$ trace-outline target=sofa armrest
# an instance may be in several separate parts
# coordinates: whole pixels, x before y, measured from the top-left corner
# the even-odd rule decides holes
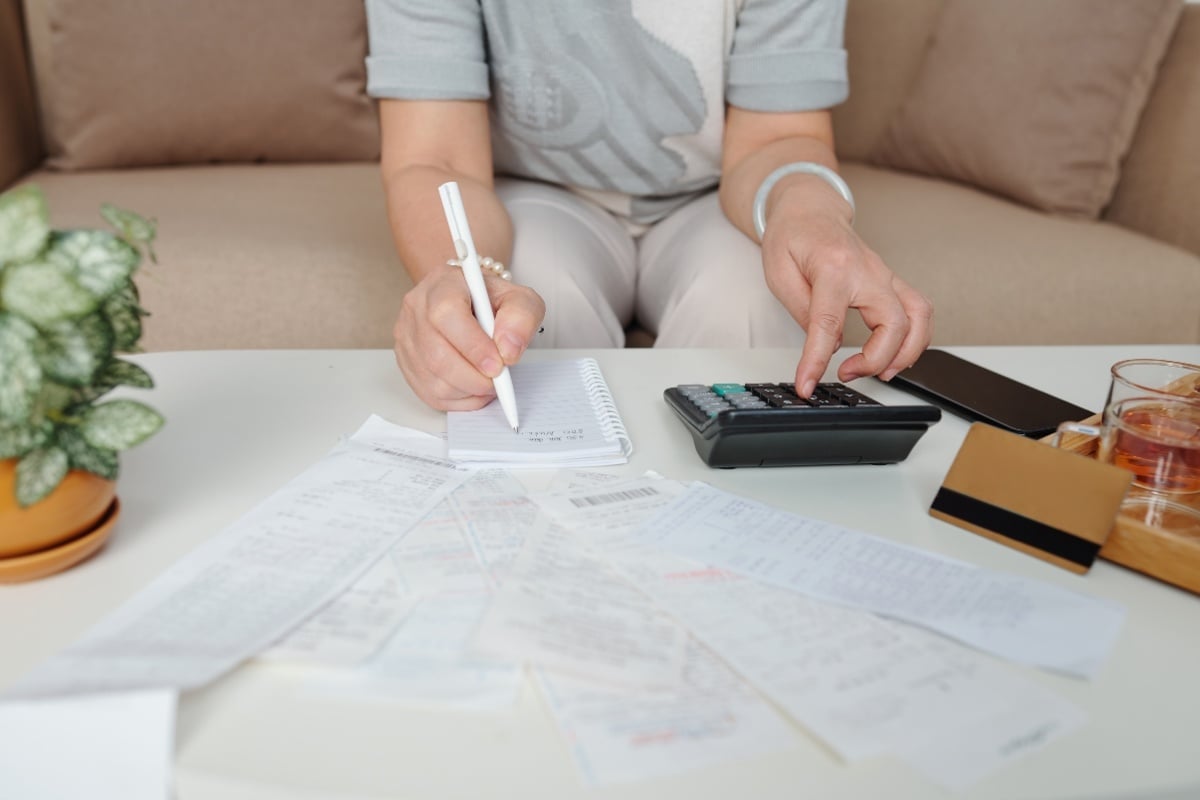
[[[1200,5],[1190,4],[1185,7],[1174,36],[1160,67],[1157,80],[1122,168],[1122,173],[1112,201],[1104,215],[1106,219],[1200,255],[1200,227],[1196,211],[1200,206],[1200,161],[1196,157],[1200,134]]]
[[[0,188],[5,187],[40,163],[43,154],[37,119],[37,112],[27,55],[21,0],[0,0]]]

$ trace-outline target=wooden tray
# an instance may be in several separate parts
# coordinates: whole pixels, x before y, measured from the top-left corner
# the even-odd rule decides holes
[[[1100,557],[1200,595],[1200,535],[1178,528],[1148,525],[1141,520],[1123,514],[1118,517],[1108,538],[1099,553]],[[1063,437],[1061,448],[1094,457],[1097,447],[1096,439],[1068,432]],[[1200,510],[1200,493],[1171,496],[1170,501],[1186,507]],[[1134,487],[1130,492],[1129,501],[1139,501],[1151,495]],[[1086,424],[1100,425],[1099,414],[1082,421]],[[1200,381],[1193,389],[1200,389]]]

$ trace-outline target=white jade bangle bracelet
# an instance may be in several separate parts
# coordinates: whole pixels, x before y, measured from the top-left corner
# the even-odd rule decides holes
[[[833,170],[823,165],[812,162],[793,162],[779,167],[766,176],[756,193],[753,205],[753,223],[760,242],[765,230],[765,205],[770,192],[776,183],[785,176],[798,173],[810,174],[822,178],[832,186],[850,205],[853,219],[855,204],[852,192],[844,180]]]

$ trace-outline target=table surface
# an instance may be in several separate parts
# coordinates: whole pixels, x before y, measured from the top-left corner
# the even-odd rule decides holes
[[[790,350],[634,350],[532,352],[530,359],[590,355],[598,359],[635,445],[634,457],[621,470],[633,476],[651,468],[670,478],[705,481],[777,506],[995,569],[1044,580],[1121,602],[1130,610],[1114,651],[1094,681],[1082,681],[1031,669],[1025,673],[1088,711],[1085,727],[959,795],[968,798],[1200,797],[1200,598],[1104,561],[1080,577],[929,517],[928,507],[967,430],[967,423],[946,414],[901,465],[710,470],[696,456],[689,436],[662,400],[662,389],[676,384],[790,379],[798,354]],[[725,798],[729,797],[922,798],[946,794],[897,761],[881,758],[846,766],[806,734],[787,752],[716,765],[669,778],[600,789],[582,789],[563,741],[528,683],[511,711],[496,712],[421,710],[374,698],[357,700],[311,692],[298,671],[254,663],[180,699],[174,779],[179,800],[339,797]],[[153,439],[123,455],[119,492],[123,509],[114,537],[99,555],[70,571],[35,582],[0,587],[0,688],[70,642],[160,573],[325,454],[340,436],[351,433],[373,412],[395,423],[432,432],[444,431],[445,417],[416,401],[387,351],[219,351],[147,354],[135,357],[156,379],[157,389],[135,394],[163,412],[169,422]],[[1111,363],[1130,356],[1162,356],[1200,363],[1200,346],[950,347],[946,349],[1090,409],[1103,402]],[[872,378],[851,384],[882,402],[896,404],[912,399]]]

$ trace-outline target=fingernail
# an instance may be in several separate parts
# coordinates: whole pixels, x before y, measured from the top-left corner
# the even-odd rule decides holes
[[[801,396],[806,398],[811,396],[815,388],[816,384],[815,380],[810,379],[805,381],[802,387]]]
[[[489,377],[496,377],[500,372],[502,368],[502,364],[495,358],[489,356],[483,360],[480,366],[483,373]]]
[[[889,381],[897,374],[899,370],[895,369],[888,369],[878,375],[879,379],[883,381]]]
[[[842,380],[845,382],[853,381],[863,376],[857,373],[850,373],[840,380]]]
[[[514,363],[519,359],[525,347],[524,342],[514,335],[505,333],[500,335],[498,343],[498,348],[502,357],[506,363]]]

